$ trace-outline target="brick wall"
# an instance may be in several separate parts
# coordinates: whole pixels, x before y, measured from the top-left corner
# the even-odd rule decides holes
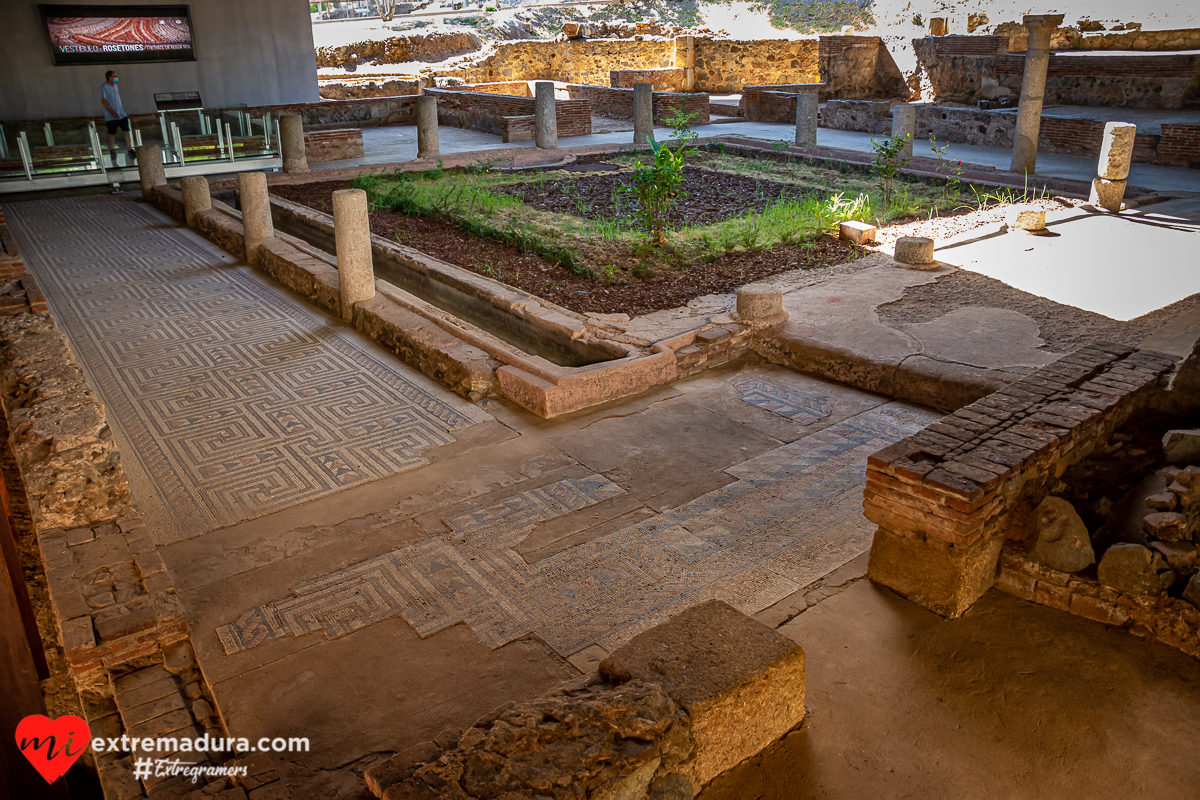
[[[1173,166],[1184,166],[1200,170],[1200,124],[1164,123],[1161,126],[1162,132],[1157,151],[1155,163]]]
[[[613,88],[623,88],[632,89],[635,83],[650,82],[655,91],[668,92],[682,92],[685,73],[685,69],[679,68],[644,69],[638,70],[611,70],[609,85]]]
[[[567,89],[573,99],[588,99],[594,114],[621,119],[633,119],[633,89],[568,84]],[[706,124],[710,121],[709,110],[709,96],[705,93],[674,93],[653,91],[652,96],[653,117],[655,124],[664,124],[672,115],[673,109],[679,109],[685,113],[693,113],[697,115],[692,125]]]
[[[304,136],[306,158],[309,163],[315,163],[364,157],[362,129],[336,130],[306,132]]]
[[[879,526],[872,549],[870,577],[946,616],[959,616],[994,583],[1001,542],[1006,538],[1022,538],[1028,516],[1014,513],[1037,506],[1067,468],[1088,455],[1095,446],[1146,405],[1161,375],[1173,366],[1171,357],[1104,344],[1082,349],[884,449],[869,458],[864,501],[864,514]]]
[[[535,98],[477,92],[440,89],[425,89],[425,93],[437,98],[439,124],[471,129],[503,136],[525,131],[523,126],[506,126],[501,118],[530,116],[534,114]],[[556,101],[556,117],[559,137],[586,135],[591,133],[591,103],[587,98]]]
[[[534,97],[533,91],[529,81],[505,81],[503,82],[495,82],[463,85],[457,89],[464,91],[474,91],[495,94],[522,97]]]

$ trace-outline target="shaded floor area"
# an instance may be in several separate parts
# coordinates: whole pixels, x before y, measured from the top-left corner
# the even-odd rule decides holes
[[[1118,799],[1172,797],[1200,784],[1200,767],[1194,759],[1179,758],[1178,743],[1194,741],[1200,733],[1200,668],[1195,659],[1162,645],[1144,642],[1125,633],[991,590],[962,618],[949,622],[861,578],[778,629],[804,647],[807,659],[806,702],[809,713],[802,727],[769,749],[716,779],[700,796],[704,800],[785,800],[881,797],[942,798],[1039,798],[1057,796]]]

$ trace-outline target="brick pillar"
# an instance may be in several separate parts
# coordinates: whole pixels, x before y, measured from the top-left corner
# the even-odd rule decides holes
[[[1014,172],[1035,173],[1038,139],[1048,66],[1050,40],[1054,30],[1065,19],[1063,14],[1025,16],[1023,22],[1029,33],[1016,126],[1014,133],[1014,146],[1010,169]]]

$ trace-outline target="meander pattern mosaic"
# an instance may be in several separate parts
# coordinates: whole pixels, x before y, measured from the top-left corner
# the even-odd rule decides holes
[[[423,464],[422,451],[454,441],[452,433],[488,416],[468,404],[451,399],[381,351],[376,354],[329,327],[324,318],[243,267],[231,266],[232,258],[136,202],[110,196],[39,200],[6,205],[32,269],[44,285],[55,312],[106,407],[110,422],[124,434],[122,445],[137,500],[161,543],[198,534]]]
[[[867,456],[937,420],[936,414],[899,403],[888,403],[726,470],[739,480],[669,511],[529,565],[513,548],[539,523],[623,493],[622,489],[601,475],[559,481],[444,520],[451,532],[295,586],[294,595],[251,609],[217,631],[224,648],[231,654],[276,638],[320,631],[330,637],[342,635],[398,613],[424,638],[463,621],[493,648],[532,633],[566,656],[596,643],[610,649],[690,605],[718,597],[749,614],[763,609],[848,561],[868,548],[874,528],[861,513]]]

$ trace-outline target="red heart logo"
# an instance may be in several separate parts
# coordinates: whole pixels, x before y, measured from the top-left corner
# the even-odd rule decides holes
[[[19,723],[16,730],[16,742],[20,750],[48,783],[52,783],[67,772],[72,765],[90,745],[90,730],[85,720],[77,716],[63,716],[53,720],[43,715],[29,715]]]

